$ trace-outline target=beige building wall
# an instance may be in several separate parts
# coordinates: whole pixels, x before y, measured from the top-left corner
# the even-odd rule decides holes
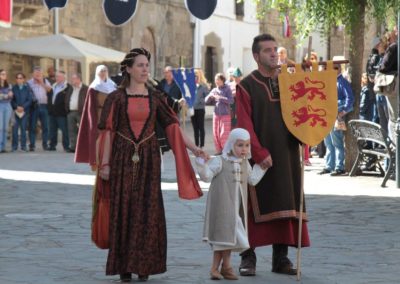
[[[188,67],[192,65],[193,35],[193,28],[190,22],[190,15],[185,6],[184,1],[178,0],[143,0],[139,1],[136,13],[128,23],[117,27],[109,23],[104,14],[102,7],[102,1],[96,0],[69,0],[67,6],[59,11],[59,32],[96,44],[121,51],[126,52],[135,47],[144,47],[150,50],[152,54],[151,70],[153,77],[161,78],[163,68],[166,64],[177,68],[181,65]],[[0,28],[0,40],[17,39],[49,34],[53,33],[53,13],[48,11],[41,0],[14,0],[13,18],[12,29]],[[10,76],[21,71],[29,76],[34,66],[41,65],[44,69],[53,64],[53,60],[28,56],[0,53],[0,67],[9,71]],[[60,60],[60,69],[66,70],[68,74],[81,71],[79,64],[73,61]],[[111,74],[116,74],[119,70],[118,63],[108,64]],[[96,64],[92,64],[91,69],[91,78],[93,78]]]

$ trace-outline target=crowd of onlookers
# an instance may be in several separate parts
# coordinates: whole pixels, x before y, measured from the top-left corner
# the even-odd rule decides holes
[[[76,74],[72,75],[68,83],[64,71],[54,72],[53,68],[48,69],[48,77],[45,79],[41,67],[35,67],[32,74],[32,78],[27,81],[24,73],[16,73],[14,85],[10,83],[5,70],[0,69],[0,152],[6,152],[6,146],[8,126],[12,124],[12,151],[16,151],[19,147],[23,151],[36,151],[36,134],[40,125],[43,151],[55,151],[58,143],[58,129],[62,134],[62,147],[67,152],[75,152],[78,128],[83,110],[88,87],[82,83],[80,75]],[[215,74],[214,87],[206,79],[204,73],[201,69],[195,69],[196,96],[192,107],[189,112],[194,132],[194,139],[196,146],[203,148],[205,143],[205,112],[206,105],[214,105],[213,120],[213,136],[216,154],[220,154],[232,128],[236,126],[235,107],[236,86],[240,81],[243,75],[240,69],[231,67],[227,70],[226,75],[222,73]],[[397,117],[397,96],[389,96],[374,85],[376,73],[391,74],[397,74],[397,27],[392,31],[379,38],[375,38],[372,44],[372,50],[367,63],[366,72],[362,74],[359,113],[359,118],[379,123],[383,129],[387,131],[390,137],[394,137],[394,127]],[[320,157],[326,156],[326,164],[320,174],[341,175],[345,173],[344,161],[345,155],[344,132],[346,128],[344,123],[346,115],[354,110],[354,95],[347,76],[343,76],[343,71],[339,66],[337,79],[338,97],[338,114],[335,126],[321,144],[312,149],[306,146],[305,155],[305,165],[311,165],[309,158],[313,152]],[[164,70],[164,78],[158,83],[157,87],[168,95],[170,105],[178,115],[182,116],[182,108],[185,104],[185,99],[173,76],[173,67],[167,66]],[[294,64],[292,60],[288,59],[287,51],[283,46],[277,49],[278,64]],[[305,61],[318,61],[318,55],[311,51],[309,59],[306,55]],[[374,170],[374,160],[363,168],[367,170]],[[108,79],[108,74],[98,73],[95,80],[101,80],[103,74]],[[289,67],[288,72],[294,72],[294,67]],[[29,142],[26,136],[27,130],[29,134]],[[106,67],[102,65],[104,70],[108,72]]]
[[[16,74],[14,85],[9,81],[5,70],[0,69],[0,153],[6,152],[6,145],[9,126],[12,125],[12,130],[11,149],[13,152],[19,149],[23,151],[35,151],[36,147],[36,135],[38,131],[38,124],[40,124],[42,147],[44,151],[55,151],[58,143],[58,130],[61,130],[62,136],[62,147],[67,152],[75,152],[76,138],[78,132],[78,128],[88,87],[82,83],[79,73],[71,76],[71,83],[67,82],[65,72],[61,71],[54,72],[53,68],[48,68],[48,78],[44,77],[41,67],[34,67],[31,79],[27,80],[25,74],[20,72]],[[27,140],[27,131],[29,134]]]

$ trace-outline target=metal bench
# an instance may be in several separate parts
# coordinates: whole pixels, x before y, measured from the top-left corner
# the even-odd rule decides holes
[[[358,156],[351,169],[350,176],[356,176],[360,169],[360,165],[372,157],[375,157],[375,164],[379,169],[384,178],[381,187],[385,187],[388,179],[395,169],[395,154],[396,150],[393,142],[388,136],[387,132],[378,124],[369,121],[361,120],[351,120],[349,123],[349,127],[353,136],[357,139]],[[383,169],[381,163],[386,157],[388,160],[388,166],[386,170]],[[375,147],[367,147],[372,145],[373,143]]]

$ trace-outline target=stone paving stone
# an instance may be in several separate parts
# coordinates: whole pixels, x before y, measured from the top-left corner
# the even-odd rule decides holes
[[[311,248],[302,249],[302,283],[312,284],[349,283],[399,283],[400,275],[400,205],[400,190],[395,188],[393,181],[389,181],[386,189],[379,188],[382,178],[361,176],[356,178],[321,176],[316,174],[323,166],[323,160],[312,158],[313,167],[306,167],[305,176],[306,205],[309,217],[309,230],[311,241]],[[39,284],[56,283],[65,284],[86,283],[90,284],[117,283],[118,276],[109,277],[104,274],[107,251],[98,249],[90,241],[90,230],[92,185],[66,184],[67,180],[57,180],[50,182],[17,181],[1,174],[0,183],[0,284]],[[201,241],[207,190],[201,200],[185,201],[178,198],[175,181],[176,175],[172,153],[167,153],[164,157],[163,181],[171,182],[168,187],[173,189],[163,191],[167,222],[168,242],[167,273],[153,276],[148,283],[216,283],[208,279],[212,253],[208,245]],[[78,174],[88,177],[93,174],[87,166],[73,163],[73,155],[61,152],[39,152],[0,154],[0,175],[3,170],[26,171]],[[234,283],[298,283],[294,277],[271,273],[271,247],[263,247],[256,250],[258,261],[256,277],[242,277]],[[212,137],[207,131],[207,151],[213,154]],[[236,271],[241,258],[235,253],[231,259]],[[289,256],[295,264],[296,249],[289,249]],[[75,175],[76,183],[82,182]],[[231,283],[224,280],[218,283]]]

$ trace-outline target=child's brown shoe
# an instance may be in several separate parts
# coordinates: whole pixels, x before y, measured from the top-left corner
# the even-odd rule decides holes
[[[210,279],[213,280],[222,280],[224,278],[218,270],[211,270],[210,273]]]
[[[227,267],[229,268],[221,268],[221,274],[223,277],[224,278],[228,280],[238,280],[238,276],[234,273],[234,271],[232,267]]]

